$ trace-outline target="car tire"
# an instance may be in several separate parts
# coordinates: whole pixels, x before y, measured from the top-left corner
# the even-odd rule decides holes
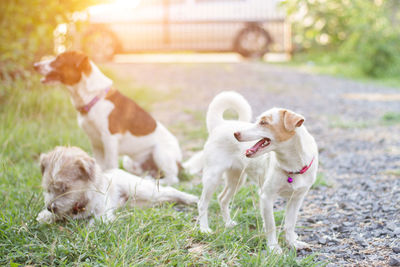
[[[87,54],[92,60],[96,62],[100,62],[111,61],[118,50],[119,46],[119,43],[116,37],[113,33],[106,29],[92,29],[85,34],[82,39],[82,48],[83,52]]]
[[[272,42],[272,39],[266,30],[257,25],[250,25],[240,31],[235,39],[234,43],[234,47],[235,51],[242,55],[243,57],[250,58],[262,58],[264,54],[268,51],[270,46]]]

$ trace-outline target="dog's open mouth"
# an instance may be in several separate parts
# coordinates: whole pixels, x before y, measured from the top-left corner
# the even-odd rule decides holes
[[[60,79],[60,75],[54,72],[52,72],[48,74],[41,78],[41,83],[46,84],[59,81]]]
[[[259,141],[253,146],[250,148],[246,150],[246,157],[250,157],[257,153],[260,150],[270,145],[271,141],[269,138],[264,138]]]
[[[85,211],[86,210],[85,206],[87,205],[82,203],[77,203],[73,206],[72,210],[72,214],[77,215],[77,214]]]

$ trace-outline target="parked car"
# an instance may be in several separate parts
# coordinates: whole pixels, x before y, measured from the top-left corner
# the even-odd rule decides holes
[[[112,4],[94,6],[88,9],[89,18],[88,19],[89,25],[80,37],[79,45],[81,49],[96,60],[109,60],[117,53],[152,51],[235,51],[246,57],[260,57],[270,50],[274,51],[291,52],[290,27],[285,21],[284,12],[278,6],[280,0],[142,0]]]

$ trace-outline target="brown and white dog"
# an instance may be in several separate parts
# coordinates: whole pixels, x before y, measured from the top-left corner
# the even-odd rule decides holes
[[[208,222],[208,207],[213,194],[221,182],[225,179],[225,187],[218,198],[226,227],[234,227],[237,223],[231,219],[229,205],[232,198],[248,177],[260,187],[260,209],[268,239],[267,244],[270,249],[281,252],[277,237],[273,209],[274,200],[280,195],[288,200],[285,216],[284,227],[286,240],[289,245],[297,249],[305,249],[308,245],[298,239],[295,229],[298,214],[304,198],[315,181],[318,167],[318,151],[316,142],[303,124],[305,120],[303,116],[287,109],[273,108],[262,113],[254,123],[250,123],[252,113],[250,105],[240,94],[233,92],[222,92],[213,99],[209,106],[207,114],[207,125],[209,136],[203,150],[185,163],[185,167],[192,173],[202,170],[203,191],[198,204],[199,215],[198,220],[201,232],[211,232]],[[238,120],[227,120],[223,118],[224,111],[229,109],[234,110],[239,114]]]
[[[178,141],[161,123],[153,119],[153,117],[133,101],[114,89],[112,80],[105,76],[87,56],[79,52],[69,51],[63,53],[52,59],[34,63],[34,69],[44,76],[41,81],[46,84],[61,83],[67,87],[72,99],[72,103],[78,111],[78,123],[90,138],[95,159],[99,163],[103,170],[118,168],[118,155],[125,155],[123,164],[125,169],[135,174],[141,174],[148,173],[152,175],[162,173],[163,178],[161,182],[167,184],[174,184],[179,181],[177,177],[182,156]]]

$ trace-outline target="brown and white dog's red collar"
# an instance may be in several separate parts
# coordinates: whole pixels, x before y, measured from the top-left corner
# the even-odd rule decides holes
[[[77,109],[82,115],[86,115],[96,103],[104,97],[107,96],[108,93],[111,89],[111,87],[108,87],[100,94],[96,96],[87,104],[83,106],[77,108]]]
[[[288,175],[287,183],[288,181],[288,183],[292,183],[293,182],[293,178],[290,176],[297,174],[303,174],[310,168],[313,163],[315,157],[313,157],[309,165],[305,165],[300,171],[294,172],[290,172],[286,171]]]

